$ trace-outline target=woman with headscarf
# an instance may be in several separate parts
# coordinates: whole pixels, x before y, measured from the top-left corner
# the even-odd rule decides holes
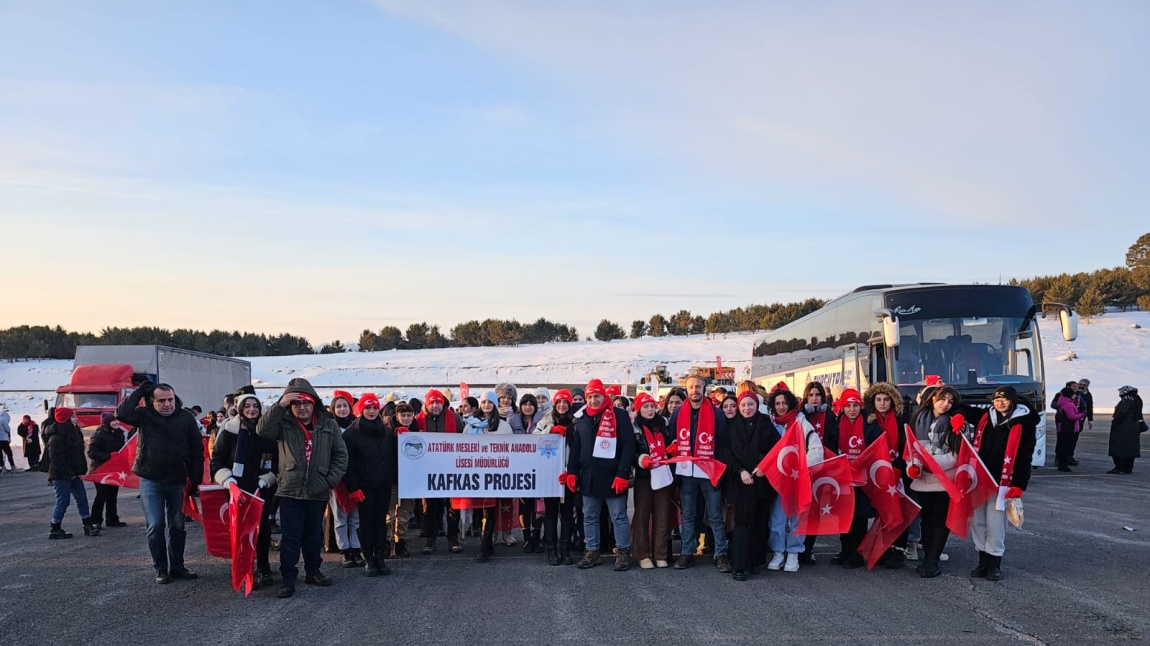
[[[1143,418],[1143,403],[1136,388],[1127,385],[1119,389],[1120,400],[1113,413],[1109,442],[1109,453],[1114,463],[1114,468],[1107,473],[1128,475],[1132,473],[1134,460],[1140,456],[1140,433],[1146,432],[1147,425]]]
[[[738,416],[728,423],[725,443],[720,446],[721,459],[728,467],[726,502],[734,507],[734,529],[731,544],[733,578],[737,581],[745,581],[749,573],[755,570],[766,550],[765,542],[767,531],[766,522],[769,518],[774,491],[758,465],[780,438],[769,417],[759,412],[759,397],[753,390],[744,390],[737,398]]]

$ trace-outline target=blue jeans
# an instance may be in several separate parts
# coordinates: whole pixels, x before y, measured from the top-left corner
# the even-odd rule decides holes
[[[146,524],[146,534],[154,568],[158,571],[176,571],[184,568],[184,552],[186,540],[185,522],[182,507],[185,485],[181,483],[171,484],[140,478],[140,498]]]
[[[788,517],[783,511],[781,496],[776,496],[772,504],[769,523],[769,549],[776,554],[789,553],[799,554],[805,551],[805,536],[793,534],[798,522],[798,517]]]
[[[703,495],[707,514],[715,540],[715,558],[728,554],[728,544],[723,517],[722,496],[721,490],[713,486],[708,478],[682,477],[681,481],[680,498],[682,510],[681,543],[681,554],[690,556],[695,553],[701,529],[698,522],[697,506],[698,494]]]
[[[75,498],[78,511],[82,520],[86,520],[91,516],[84,482],[78,478],[53,480],[53,485],[55,497],[55,506],[52,514],[51,523],[56,524],[61,523],[70,502],[71,498]]]
[[[585,546],[588,551],[598,551],[600,543],[600,513],[602,504],[606,502],[613,526],[615,535],[615,544],[617,549],[631,549],[631,541],[630,525],[627,513],[627,496],[620,496],[608,498],[600,498],[583,495],[583,524],[585,536]]]
[[[327,506],[327,500],[309,500],[279,497],[279,512],[282,531],[281,537],[280,570],[284,585],[293,584],[299,575],[297,565],[302,550],[306,575],[319,574],[322,563],[323,521],[324,512]]]

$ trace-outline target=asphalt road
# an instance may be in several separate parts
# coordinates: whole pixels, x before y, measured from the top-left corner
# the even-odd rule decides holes
[[[140,510],[133,491],[121,491],[121,515],[130,526],[84,538],[73,506],[64,523],[77,537],[66,541],[46,540],[53,495],[42,473],[0,475],[0,639],[16,644],[278,644],[282,643],[587,644],[888,644],[892,643],[1069,644],[1139,640],[1150,636],[1150,578],[1150,466],[1137,461],[1134,476],[1103,475],[1112,466],[1106,455],[1107,431],[1084,432],[1077,452],[1082,464],[1068,475],[1049,467],[1038,470],[1026,495],[1026,524],[1020,531],[1010,527],[1001,583],[966,578],[977,558],[971,545],[951,538],[943,576],[931,580],[918,578],[911,570],[843,570],[826,562],[838,548],[837,538],[819,539],[819,565],[793,573],[767,573],[740,584],[699,561],[693,569],[613,572],[608,564],[587,571],[546,565],[542,555],[524,555],[519,547],[498,547],[492,562],[475,563],[476,539],[465,540],[465,555],[450,555],[443,547],[434,555],[391,561],[392,576],[368,579],[358,570],[338,569],[335,555],[326,555],[326,570],[336,585],[322,589],[302,585],[292,600],[275,599],[276,586],[245,598],[231,590],[228,561],[206,556],[200,525],[189,525],[188,564],[201,578],[162,586],[153,583]],[[1107,429],[1108,419],[1099,419],[1096,428]]]

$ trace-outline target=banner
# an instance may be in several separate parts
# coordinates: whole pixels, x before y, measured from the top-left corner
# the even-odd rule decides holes
[[[564,436],[556,434],[534,435],[428,433],[408,432],[399,436],[399,497],[404,499],[421,498],[509,498],[560,497],[563,488],[557,478],[565,468]]]

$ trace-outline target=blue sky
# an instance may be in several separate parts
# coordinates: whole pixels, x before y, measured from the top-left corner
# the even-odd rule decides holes
[[[748,304],[834,296],[860,284],[893,281],[984,281],[1121,265],[1127,246],[1148,229],[1147,44],[1150,10],[1144,3],[880,3],[563,3],[376,2],[0,3],[0,209],[6,252],[0,327],[40,323],[94,331],[113,324],[299,332],[315,342],[354,341],[362,329],[427,320],[445,328],[468,319],[546,317],[591,332],[599,318],[628,322],[685,308],[703,314]]]

